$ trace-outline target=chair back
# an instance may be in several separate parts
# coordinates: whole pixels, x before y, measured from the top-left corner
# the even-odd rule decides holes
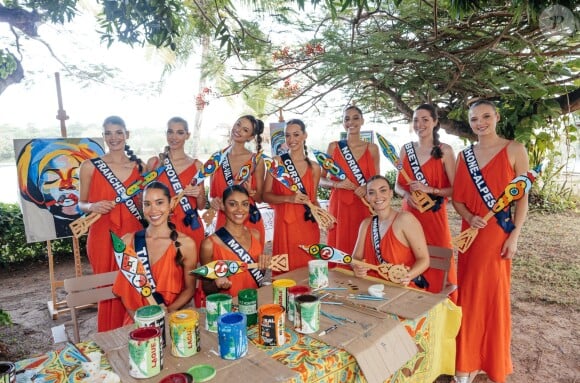
[[[447,248],[435,246],[428,246],[428,250],[430,258],[430,267],[434,269],[443,270],[443,276],[442,289],[439,293],[448,295],[457,289],[457,286],[455,285],[448,284],[447,280],[449,271],[451,267],[451,260],[454,255],[454,250]]]

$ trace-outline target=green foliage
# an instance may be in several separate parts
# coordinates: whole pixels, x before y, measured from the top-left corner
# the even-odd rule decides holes
[[[12,325],[12,322],[9,313],[4,311],[5,310],[0,309],[0,326],[5,326]]]
[[[392,190],[394,190],[397,178],[398,173],[397,170],[393,169],[388,171],[387,171],[384,176],[386,177]],[[396,193],[394,193],[394,198],[395,198],[399,195]]]
[[[327,188],[322,188],[324,187],[319,186],[317,192],[317,199],[320,200],[329,200],[330,198],[331,190]]]
[[[12,204],[0,203],[0,267],[5,267],[10,264],[34,261],[46,258],[46,243],[42,242],[27,244],[26,241],[22,214],[17,204]],[[52,250],[55,257],[60,256],[68,255],[73,253],[71,239],[51,240]],[[81,248],[84,248],[85,236],[80,239]]]
[[[0,79],[5,80],[17,69],[17,65],[16,60],[12,54],[4,49],[0,49]]]

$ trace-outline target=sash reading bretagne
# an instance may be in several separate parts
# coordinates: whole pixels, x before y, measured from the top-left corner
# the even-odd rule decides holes
[[[294,183],[298,188],[299,191],[308,196],[308,194],[306,190],[299,174],[289,154],[285,153],[280,156],[283,161],[283,165],[285,166],[286,170],[292,179]],[[304,204],[305,211],[304,218],[305,221],[317,222],[312,214],[310,207]]]
[[[190,227],[194,230],[200,227],[199,215],[198,214],[197,209],[193,208],[189,201],[189,197],[184,195],[179,201],[180,206],[184,212],[185,216],[183,220],[184,224]],[[164,161],[165,171],[168,179],[176,196],[183,190],[183,186],[180,181],[177,172],[170,159],[169,155],[165,155]]]
[[[422,170],[412,142],[410,142],[406,144],[405,143],[404,147],[411,169],[414,175],[415,179],[427,186],[429,185],[425,176]],[[435,195],[428,193],[429,197],[436,203],[428,210],[435,212],[439,210],[443,201],[444,197]]]
[[[471,145],[463,150],[464,159],[470,176],[485,205],[491,210],[496,202],[496,199],[487,185],[479,167],[477,160],[473,151],[473,145]],[[515,227],[511,219],[511,215],[510,207],[495,214],[496,220],[499,226],[503,229],[505,233],[510,233]]]
[[[95,158],[90,160],[95,167],[103,176],[111,186],[117,195],[117,199],[118,198],[125,203],[124,204],[131,214],[138,220],[142,222],[143,218],[136,205],[132,198],[127,194],[126,189],[122,182],[118,179],[108,165],[100,158]]]
[[[242,245],[229,233],[225,227],[220,227],[215,233],[229,249],[233,251],[239,258],[243,262],[247,264],[256,262],[252,257]],[[264,274],[261,270],[257,269],[248,269],[248,271],[258,286],[260,287],[264,279]]]

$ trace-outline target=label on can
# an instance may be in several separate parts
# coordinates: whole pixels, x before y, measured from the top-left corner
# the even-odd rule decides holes
[[[267,304],[259,307],[258,314],[259,335],[260,343],[266,346],[282,346],[285,342],[285,327],[284,308],[277,304]]]
[[[228,360],[236,360],[246,355],[248,350],[248,344],[246,318],[245,314],[238,312],[224,314],[218,318],[218,346],[221,358]]]
[[[295,281],[290,279],[279,279],[272,282],[273,292],[273,303],[282,306],[287,311],[287,288],[297,285]]]
[[[153,327],[143,327],[132,331],[129,335],[129,340],[128,344],[129,352],[129,375],[135,378],[149,378],[158,375],[161,370],[161,363],[160,332],[159,328]]]
[[[180,357],[188,357],[194,355],[200,351],[200,343],[199,314],[193,310],[181,310],[171,314],[169,320],[171,341],[172,339],[171,352],[173,356]]]
[[[295,305],[295,298],[298,296],[310,293],[310,288],[307,286],[301,285],[298,285],[288,288],[287,293],[287,313],[288,319],[292,324],[294,319]]]
[[[247,319],[247,326],[255,325],[257,322],[257,310],[258,306],[257,301],[257,289],[244,289],[238,292],[238,311],[245,314]]]
[[[295,302],[294,324],[295,330],[297,332],[305,334],[309,334],[318,331],[319,327],[320,307],[320,303],[317,297],[313,295],[303,295],[296,297]]]

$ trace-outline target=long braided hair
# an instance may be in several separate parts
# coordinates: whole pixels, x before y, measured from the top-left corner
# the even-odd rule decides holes
[[[261,145],[263,140],[261,135],[263,134],[264,128],[264,124],[262,120],[258,119],[252,115],[245,115],[240,117],[241,120],[243,118],[249,120],[252,125],[253,129],[251,134],[257,138],[255,138],[256,142],[256,153],[259,153],[262,149],[262,145]]]
[[[175,263],[180,266],[183,266],[183,256],[180,249],[181,244],[178,240],[179,234],[176,229],[176,227],[169,217],[167,223],[168,228],[171,229],[170,238],[173,242],[176,249]],[[166,185],[158,181],[153,181],[145,187],[144,192],[146,194],[148,190],[153,189],[161,190],[169,202],[171,201],[171,197],[169,189]]]
[[[107,125],[118,125],[122,127],[126,131],[127,131],[125,122],[121,117],[117,116],[109,116],[104,120],[103,125],[104,129]],[[143,163],[134,153],[130,148],[130,146],[126,144],[124,148],[125,151],[130,160],[130,161],[134,162],[138,165],[139,173],[143,173]]]
[[[424,110],[428,111],[433,120],[433,121],[437,121],[437,124],[434,126],[432,136],[433,134],[433,145],[432,149],[430,153],[433,158],[438,159],[443,158],[443,151],[442,153],[439,131],[440,127],[440,123],[438,119],[437,111],[436,107],[430,104],[422,104],[416,108],[415,111]]]
[[[302,120],[298,119],[290,119],[286,124],[286,126],[294,124],[294,125],[298,125],[303,133],[306,133],[306,128],[305,124]],[[304,143],[305,161],[307,162],[308,166],[308,167],[312,167],[312,165],[308,156],[308,152],[306,143]]]

